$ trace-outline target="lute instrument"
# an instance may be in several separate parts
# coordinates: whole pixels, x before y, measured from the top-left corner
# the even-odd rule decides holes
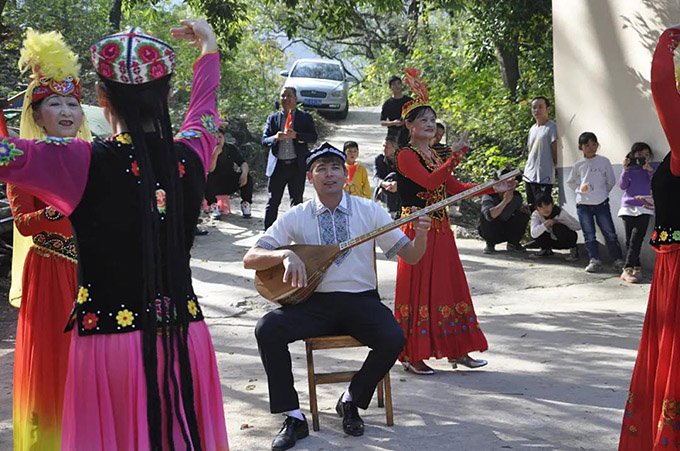
[[[307,286],[299,288],[292,286],[290,282],[284,283],[283,276],[285,269],[283,263],[267,269],[256,271],[255,278],[255,284],[257,292],[266,299],[284,305],[289,305],[301,303],[309,297],[319,285],[326,271],[339,255],[348,250],[404,225],[420,217],[472,196],[498,184],[514,178],[521,174],[518,169],[502,175],[500,178],[479,185],[431,205],[418,210],[409,215],[364,234],[336,244],[326,245],[307,245],[297,244],[280,247],[279,249],[289,249],[296,253],[305,265],[307,276]]]

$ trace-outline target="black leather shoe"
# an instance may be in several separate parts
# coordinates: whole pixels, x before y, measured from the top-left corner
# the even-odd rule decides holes
[[[298,419],[290,416],[287,416],[280,431],[272,442],[272,451],[281,451],[286,450],[295,446],[297,440],[307,437],[309,434],[308,424],[303,414],[304,422]]]
[[[336,406],[336,411],[339,416],[343,418],[343,429],[346,434],[354,436],[362,436],[364,432],[364,423],[358,413],[358,409],[355,403],[351,401],[346,403],[342,401],[344,393],[340,397]]]

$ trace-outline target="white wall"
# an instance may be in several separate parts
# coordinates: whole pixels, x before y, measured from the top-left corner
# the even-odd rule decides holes
[[[680,0],[553,0],[553,21],[555,93],[555,109],[560,138],[558,144],[558,157],[560,196],[568,211],[575,212],[574,194],[563,184],[573,165],[581,156],[577,143],[578,135],[584,131],[590,131],[596,134],[601,145],[600,154],[610,159],[618,176],[622,169],[622,162],[632,143],[639,141],[647,142],[653,148],[655,161],[660,161],[670,149],[658,120],[651,96],[650,85],[651,58],[658,38],[665,28],[680,22]],[[622,191],[616,186],[609,196],[620,243],[624,240],[623,222],[616,217]],[[651,269],[653,253],[645,244],[643,256],[647,267]]]

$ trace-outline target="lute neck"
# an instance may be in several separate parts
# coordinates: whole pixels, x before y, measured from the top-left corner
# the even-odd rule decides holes
[[[474,187],[436,203],[421,209],[407,216],[373,230],[365,234],[350,239],[340,243],[339,246],[342,251],[352,248],[408,223],[420,217],[431,213],[459,201],[473,196],[478,193],[496,185],[516,177],[522,173],[518,170],[514,170],[501,176],[498,180],[492,180]]]

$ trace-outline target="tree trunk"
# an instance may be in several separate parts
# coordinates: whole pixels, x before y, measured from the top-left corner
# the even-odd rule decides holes
[[[7,0],[0,0],[0,33],[4,32],[5,28],[4,24],[2,22],[2,15],[5,7],[7,3]]]
[[[408,7],[407,14],[408,23],[407,34],[404,45],[400,46],[400,51],[404,57],[408,57],[411,55],[417,36],[418,32],[420,12],[420,0],[411,0]]]
[[[119,31],[120,29],[122,2],[124,0],[113,0],[111,8],[109,12],[109,23],[111,27],[114,31]]]
[[[496,46],[496,56],[498,60],[501,72],[503,83],[510,93],[511,100],[515,100],[516,96],[517,85],[520,75],[518,60],[519,60],[518,56],[515,52],[511,52],[503,49],[499,46]]]

